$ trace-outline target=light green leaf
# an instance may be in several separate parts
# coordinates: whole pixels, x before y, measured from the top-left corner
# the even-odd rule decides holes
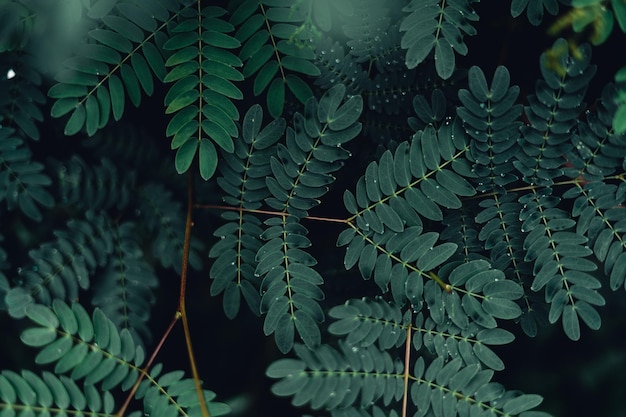
[[[473,351],[480,361],[485,364],[489,368],[495,370],[502,370],[505,368],[504,364],[500,358],[488,347],[481,343],[475,343],[473,346]]]
[[[97,130],[100,123],[100,111],[98,101],[96,97],[92,95],[87,97],[85,106],[86,114],[86,129],[88,136],[93,136]]]
[[[489,297],[483,301],[482,305],[485,311],[490,314],[497,318],[506,319],[514,319],[520,316],[522,313],[521,309],[518,304],[508,299]]]
[[[210,179],[213,175],[216,169],[218,161],[217,153],[215,147],[211,141],[205,138],[203,138],[200,143],[199,156],[199,165],[200,173],[203,179],[206,180]]]
[[[215,123],[207,120],[202,120],[202,128],[205,133],[216,143],[223,149],[227,152],[232,153],[234,150],[234,144],[232,139],[230,135],[221,127]]]
[[[466,180],[458,174],[450,170],[446,169],[443,169],[436,172],[436,178],[438,183],[443,187],[449,190],[457,195],[464,196],[472,196],[476,194],[476,191],[472,185]]]
[[[261,94],[267,87],[274,78],[278,71],[279,67],[277,62],[272,60],[267,62],[259,71],[256,76],[254,80],[253,89],[253,94],[256,96]]]
[[[151,96],[154,90],[154,85],[152,75],[149,68],[148,64],[144,57],[141,54],[135,53],[131,57],[131,62],[132,66],[143,89],[148,96]]]
[[[287,69],[307,75],[316,77],[320,75],[320,71],[318,67],[308,60],[292,56],[284,56],[281,61],[282,65]]]
[[[55,362],[59,360],[65,356],[71,349],[73,345],[73,340],[69,337],[65,336],[57,339],[41,350],[35,358],[35,362],[39,364],[46,364]]]
[[[177,151],[175,158],[175,165],[176,169],[179,174],[185,173],[189,168],[194,158],[199,145],[198,141],[194,139],[190,139],[183,144]]]
[[[430,179],[424,179],[421,183],[421,189],[428,198],[439,205],[451,209],[457,209],[461,207],[462,203],[456,195],[438,184],[437,181]]]
[[[305,82],[299,77],[293,74],[288,74],[286,77],[287,86],[297,99],[303,104],[311,97],[314,95],[309,84]]]
[[[284,106],[285,98],[285,86],[283,80],[279,78],[275,78],[272,82],[269,87],[267,95],[267,100],[268,112],[272,117],[277,118],[282,114]]]
[[[539,405],[544,400],[541,396],[534,394],[523,394],[506,402],[503,407],[503,412],[507,414],[515,415],[531,409]]]
[[[408,69],[412,69],[416,67],[421,63],[422,63],[432,50],[435,43],[435,36],[431,34],[420,38],[408,48],[405,59],[405,62]]]
[[[424,254],[418,259],[417,264],[418,268],[424,271],[429,271],[434,269],[446,261],[457,251],[458,245],[455,243],[447,242],[440,245],[436,246],[432,248]]]
[[[63,98],[55,101],[51,109],[51,116],[57,118],[62,116],[68,113],[74,109],[78,106],[79,102],[77,98]]]
[[[331,130],[338,131],[345,129],[349,127],[358,120],[363,109],[363,100],[361,96],[352,96],[340,107],[334,113],[329,121],[329,127]]]
[[[565,305],[562,315],[562,320],[563,328],[565,333],[570,339],[575,341],[580,339],[580,325],[578,315],[576,310],[574,306],[570,305]]]
[[[44,346],[49,344],[55,340],[57,335],[55,328],[45,327],[38,327],[24,330],[21,334],[20,338],[22,342],[29,346],[37,347]]]
[[[441,39],[436,42],[435,47],[435,66],[438,74],[441,78],[445,80],[451,77],[454,71],[455,67],[455,58],[454,51],[451,45],[446,39]]]
[[[313,348],[319,345],[321,341],[321,336],[320,331],[318,326],[315,322],[310,315],[301,310],[296,310],[294,314],[294,319],[295,327],[299,335],[305,343],[308,348]]]
[[[111,98],[111,105],[113,113],[114,119],[119,122],[124,112],[125,101],[125,97],[124,88],[121,81],[116,74],[112,74],[109,78],[109,90]]]
[[[86,117],[86,111],[84,105],[81,104],[77,106],[72,115],[69,119],[65,127],[64,134],[68,136],[71,136],[79,132],[83,127],[85,123]]]

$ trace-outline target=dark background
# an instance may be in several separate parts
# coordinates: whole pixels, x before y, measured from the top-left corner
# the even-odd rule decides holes
[[[603,322],[600,331],[590,331],[584,325],[580,342],[572,342],[564,336],[559,324],[541,330],[536,338],[528,338],[512,323],[509,328],[518,336],[514,343],[494,349],[504,361],[507,369],[496,374],[493,380],[503,383],[506,388],[543,395],[545,399],[541,408],[557,417],[582,416],[624,416],[623,396],[626,392],[626,344],[624,334],[626,323],[624,292],[602,289],[608,305],[599,309]],[[265,370],[270,363],[282,356],[274,346],[273,339],[262,334],[262,318],[257,318],[244,308],[234,321],[226,319],[222,311],[221,298],[207,298],[210,284],[207,272],[191,272],[188,287],[188,311],[198,365],[206,387],[218,393],[218,399],[232,403],[236,416],[300,415],[306,411],[291,408],[288,399],[276,398],[270,392],[271,381],[265,377]],[[520,86],[522,100],[534,91],[534,82],[540,76],[538,56],[553,44],[554,39],[544,33],[555,17],[547,16],[540,27],[532,27],[523,16],[515,20],[509,16],[510,1],[484,1],[475,7],[481,19],[476,25],[478,36],[465,38],[469,48],[468,56],[459,58],[458,67],[480,66],[489,80],[497,65],[505,65],[511,74],[512,83]],[[318,270],[326,280],[327,307],[334,305],[333,301],[376,293],[376,286],[357,277],[358,272],[343,273],[342,251],[333,249],[337,235],[343,230],[340,225],[307,222],[312,244],[311,253],[320,261]],[[377,154],[375,144],[351,143],[348,147],[356,157],[337,176],[337,181],[321,206],[311,211],[311,215],[342,218],[347,215],[340,201],[343,190],[354,188],[355,172],[362,172],[363,165]],[[157,91],[152,100],[145,100],[139,110],[127,105],[123,122],[137,125],[156,138],[173,165],[173,155],[163,134],[167,121],[162,115],[164,91]],[[587,102],[592,103],[599,95],[602,88],[623,63],[624,36],[616,28],[609,42],[594,49],[592,61],[598,65],[598,72],[589,89]],[[178,299],[178,277],[172,271],[160,275],[162,283],[151,323],[155,341],[159,338],[173,317]],[[170,369],[189,369],[181,326],[177,325],[156,360]],[[30,366],[32,351],[8,341],[2,341],[0,351],[2,368],[15,370]],[[213,239],[211,231],[219,222],[217,211],[196,211],[196,234],[208,243]],[[62,149],[52,146],[46,153],[64,153],[68,148],[77,149],[76,137]],[[46,121],[40,128],[42,132],[58,130],[59,121]],[[3,330],[12,325],[17,333],[20,326],[2,318]],[[255,99],[247,98],[240,108],[247,108]],[[215,189],[201,188],[210,198]]]

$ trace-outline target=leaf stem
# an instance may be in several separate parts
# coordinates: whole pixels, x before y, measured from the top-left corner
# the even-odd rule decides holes
[[[166,339],[167,339],[173,328],[180,318],[180,314],[176,313],[165,331],[151,355],[146,364],[140,372],[140,375],[127,396],[123,404],[115,415],[117,417],[122,417],[135,394],[139,386],[143,379],[148,373],[148,371],[152,365],[158,354],[162,348]]]
[[[209,204],[195,204],[193,208],[206,209],[217,209],[227,211],[237,211],[243,213],[251,213],[268,215],[273,216],[281,216],[279,217],[291,216],[290,213],[265,210],[255,209],[248,209],[241,207],[235,207],[219,205]],[[346,219],[312,216],[307,216],[303,219],[311,220],[337,223],[348,224],[350,220]]]
[[[407,417],[408,392],[408,386],[410,362],[411,340],[411,333],[412,325],[410,321],[407,327],[405,350],[404,369],[404,388],[402,408],[402,417]]]
[[[192,374],[202,414],[203,417],[210,417],[207,405],[205,400],[197,367],[192,347],[191,337],[185,305],[185,301],[189,255],[190,248],[191,232],[193,224],[193,177],[190,171],[188,178],[188,202],[183,249],[180,286],[179,301],[177,309],[177,316],[181,317],[187,350]]]

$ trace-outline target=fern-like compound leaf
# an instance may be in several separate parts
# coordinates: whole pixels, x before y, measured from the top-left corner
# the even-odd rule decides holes
[[[173,14],[179,12],[180,5],[172,2],[164,2],[157,4],[136,0],[124,0],[116,2],[96,2],[88,8],[87,15],[103,25],[88,32],[88,41],[82,44],[75,54],[64,63],[64,69],[56,74],[57,84],[53,85],[48,92],[49,97],[55,99],[51,112],[52,117],[61,117],[70,113],[64,129],[65,135],[75,135],[84,129],[89,137],[108,124],[111,116],[116,120],[120,120],[123,115],[127,98],[134,106],[140,106],[142,94],[150,96],[154,90],[153,74],[161,81],[165,76],[165,64],[160,49],[164,35],[162,31]]]
[[[165,98],[166,114],[175,114],[167,126],[167,134],[172,137],[171,149],[177,149],[175,163],[178,173],[186,172],[198,154],[200,174],[205,181],[212,177],[216,169],[218,156],[215,145],[228,152],[233,152],[233,137],[239,136],[235,121],[239,119],[239,114],[231,100],[243,98],[243,94],[233,82],[241,81],[245,77],[235,68],[243,65],[238,57],[228,50],[241,46],[239,41],[227,34],[235,29],[231,24],[221,19],[227,10],[216,7],[207,7],[201,10],[188,9],[183,12],[176,25],[172,29],[172,35],[162,47],[173,53],[166,61],[166,66],[171,68],[165,77],[166,82],[173,83]]]
[[[580,337],[579,322],[579,310],[587,323],[591,328],[600,328],[600,317],[592,306],[604,305],[605,299],[597,292],[596,279],[589,273],[597,270],[597,264],[586,257],[594,253],[586,244],[588,239],[584,234],[585,230],[579,228],[575,232],[575,239],[570,239],[568,232],[572,231],[577,222],[570,217],[568,212],[558,207],[561,198],[551,195],[551,188],[542,193],[534,192],[521,197],[519,202],[525,205],[525,209],[521,211],[520,218],[523,222],[522,231],[528,232],[524,239],[525,259],[534,262],[533,269],[534,279],[531,287],[534,291],[545,290],[545,297],[550,306],[549,319],[552,324],[562,318],[563,327],[569,339],[576,340]]]
[[[376,51],[380,45],[381,39],[389,36],[390,32],[394,32],[388,30],[391,23],[389,3],[385,3],[372,0],[360,0],[355,2],[355,11],[346,20],[343,30],[345,34],[349,39],[346,43],[350,50],[350,54],[356,57],[357,62],[363,62],[375,59]],[[398,33],[396,28],[395,33]]]
[[[139,376],[139,367],[144,358],[143,348],[135,344],[133,337],[127,329],[118,330],[117,326],[97,308],[90,317],[81,305],[76,303],[69,305],[57,299],[49,307],[38,304],[32,304],[25,309],[26,316],[38,326],[28,328],[22,332],[21,338],[24,343],[39,348],[35,361],[41,364],[54,364],[56,375],[68,374],[74,382],[83,378],[86,385],[100,384],[105,391],[121,386],[125,390],[130,389]]]
[[[598,103],[595,111],[586,113],[586,120],[578,123],[579,132],[571,137],[571,146],[567,155],[567,159],[570,166],[563,171],[569,178],[577,178],[581,176],[588,181],[599,181],[622,170],[622,160],[626,152],[623,138],[624,134],[617,134],[612,128],[613,117],[616,113],[617,109],[616,95],[618,94],[615,86],[609,84],[603,89],[601,98]]]
[[[518,119],[521,114],[521,105],[515,103],[519,94],[519,87],[515,86],[509,87],[510,76],[507,69],[503,67],[497,67],[491,85],[488,86],[484,75],[478,67],[471,67],[468,73],[469,90],[461,89],[458,94],[463,106],[457,108],[457,113],[464,122],[467,134],[472,137],[471,146],[471,156],[475,162],[474,169],[478,177],[478,190],[487,191],[505,186],[517,180],[512,162],[520,148],[518,141],[521,123]]]
[[[531,184],[550,185],[556,177],[562,174],[562,167],[565,162],[563,155],[570,150],[570,142],[571,132],[577,122],[577,118],[583,108],[583,98],[589,82],[596,72],[596,67],[589,64],[591,52],[590,45],[582,45],[575,56],[570,55],[569,48],[566,40],[558,38],[551,50],[543,54],[540,61],[543,78],[537,82],[534,95],[528,98],[530,105],[525,108],[525,112],[530,121],[530,126],[522,126],[522,150],[514,164],[523,175],[524,181]],[[530,149],[540,146],[540,155],[535,155]]]
[[[144,255],[137,239],[137,227],[135,223],[112,224],[112,237],[113,249],[111,259],[107,264],[104,271],[98,276],[98,280],[95,284],[95,294],[92,300],[92,304],[100,308],[112,321],[119,329],[126,329],[130,331],[138,344],[150,341],[151,335],[148,325],[150,310],[155,301],[153,290],[158,284],[157,278],[152,268],[144,259]]]
[[[325,344],[311,352],[302,345],[295,345],[294,350],[299,359],[281,359],[271,364],[266,373],[271,378],[280,380],[272,386],[272,392],[279,396],[293,396],[292,403],[297,406],[308,404],[314,409],[322,409],[330,410],[340,408],[357,403],[363,407],[367,407],[379,400],[388,406],[392,401],[401,399],[403,390],[402,364],[390,356],[388,352],[382,351],[374,345],[364,348],[342,344],[339,351]]]
[[[358,180],[355,195],[348,191],[344,195],[344,203],[351,214],[351,227],[338,238],[338,246],[347,246],[344,264],[347,270],[358,264],[363,277],[368,280],[373,273],[375,281],[384,292],[388,291],[390,285],[395,302],[402,306],[405,301],[405,280],[422,281],[420,275],[428,276],[429,271],[438,267],[457,252],[458,245],[451,242],[436,244],[439,239],[439,233],[432,231],[422,234],[424,221],[443,219],[442,209],[452,209],[461,207],[460,197],[475,195],[475,188],[462,176],[469,171],[464,155],[467,149],[460,124],[447,122],[437,130],[431,125],[415,134],[412,141],[400,143],[393,154],[387,150],[378,161],[369,164],[363,177]]]
[[[6,300],[9,313],[14,317],[19,318],[24,317],[26,308],[36,302],[40,304],[50,305],[54,299],[73,300],[79,298],[79,290],[89,288],[92,275],[97,267],[104,265],[113,248],[110,231],[108,225],[109,219],[105,216],[87,212],[85,221],[75,219],[68,222],[67,229],[55,231],[56,240],[42,244],[39,248],[31,251],[28,256],[32,259],[32,265],[22,269],[18,282],[19,286],[14,287],[8,292]]]
[[[498,328],[485,328],[474,321],[463,329],[449,321],[438,325],[431,317],[424,318],[423,313],[418,313],[414,321],[412,347],[418,352],[424,348],[429,352],[446,361],[460,359],[465,366],[478,366],[494,370],[503,370],[505,365],[501,358],[492,350],[490,346],[509,344],[515,338],[511,332]]]
[[[493,374],[474,365],[464,366],[459,358],[446,363],[439,357],[427,365],[421,356],[416,362],[414,368],[415,379],[410,388],[411,401],[419,407],[416,416],[442,415],[446,416],[469,415],[485,415],[499,413],[512,416],[549,416],[541,412],[525,412],[534,408],[542,402],[542,397],[534,394],[523,394],[518,391],[506,391],[500,384],[490,381]]]
[[[329,332],[341,336],[346,335],[345,341],[351,345],[365,347],[377,342],[382,349],[401,346],[406,341],[406,328],[410,321],[410,315],[408,311],[403,314],[398,306],[381,300],[353,299],[342,305],[333,307],[329,312],[329,316],[336,319],[328,328]]]
[[[0,107],[2,115],[0,119],[5,127],[12,127],[21,132],[21,136],[28,137],[37,141],[41,135],[36,123],[43,121],[43,114],[40,107],[45,101],[45,97],[40,88],[42,81],[41,74],[31,68],[28,64],[31,57],[27,55],[8,53],[3,56],[3,64],[0,68],[0,72],[4,74],[13,68],[19,68],[14,77],[8,79],[4,77],[0,79]],[[9,25],[10,23],[3,19],[4,24]],[[14,3],[12,7],[21,7]],[[8,13],[5,8],[2,13]]]
[[[470,23],[478,20],[478,16],[471,6],[471,2],[467,0],[449,0],[441,2],[434,0],[414,0],[402,10],[408,14],[401,24],[400,31],[407,32],[402,36],[401,47],[407,50],[405,62],[409,70],[421,64],[434,50],[435,67],[438,75],[444,79],[450,78],[455,70],[455,53],[463,55],[467,54],[468,49],[463,40],[464,35],[473,35],[477,32]]]
[[[142,381],[137,390],[136,398],[142,400],[144,405],[144,412],[152,416],[163,417],[182,415],[190,417],[201,417],[203,414],[193,378],[184,378],[184,371],[173,371],[162,374],[163,366],[160,362],[152,368],[146,380]],[[231,409],[227,404],[215,401],[216,395],[213,391],[203,389],[203,394],[210,416],[220,416],[230,413]]]
[[[285,353],[292,348],[296,330],[307,346],[312,348],[320,343],[320,332],[317,324],[323,320],[324,315],[318,303],[323,297],[323,293],[319,288],[323,281],[320,275],[311,267],[318,262],[304,250],[312,244],[307,237],[308,230],[299,224],[299,220],[307,215],[308,210],[319,204],[319,198],[328,191],[327,185],[335,181],[331,173],[342,167],[342,161],[350,155],[341,145],[357,137],[362,125],[358,122],[362,109],[362,100],[360,96],[354,96],[344,101],[345,87],[340,84],[325,92],[319,102],[311,97],[305,106],[305,114],[295,113],[293,127],[288,127],[285,145],[278,144],[276,156],[270,158],[271,175],[266,178],[266,184],[271,196],[264,201],[274,210],[278,210],[282,216],[266,220],[266,229],[260,237],[267,242],[257,251],[255,273],[263,279],[261,286],[261,311],[266,314],[264,329],[265,334],[274,334],[279,349]]]
[[[61,417],[70,413],[96,413],[104,417],[113,417],[115,413],[115,398],[109,391],[100,391],[92,385],[85,384],[81,387],[72,379],[66,376],[58,376],[53,373],[44,371],[41,376],[25,369],[20,374],[7,370],[0,372],[0,405],[4,410],[28,409],[28,413],[33,416],[57,416]]]
[[[264,1],[244,1],[235,8],[230,22],[238,28],[235,36],[242,45],[239,56],[244,65],[242,72],[245,78],[254,78],[253,93],[257,96],[265,92],[267,107],[271,116],[278,117],[283,114],[285,103],[285,87],[287,87],[300,102],[304,103],[312,96],[312,92],[302,77],[319,76],[320,70],[311,62],[316,55],[307,44],[309,35],[312,30],[307,24],[314,15],[319,22],[321,10],[326,7],[317,3],[326,3],[313,1],[295,2],[278,2]],[[326,18],[321,18],[323,26],[327,26]]]
[[[42,221],[41,207],[49,208],[54,205],[54,200],[47,188],[51,183],[50,177],[44,173],[44,164],[32,161],[32,153],[23,140],[15,135],[15,131],[11,128],[2,128],[0,132],[0,185],[0,202],[5,201],[9,210],[19,208],[22,213],[36,221]]]
[[[306,235],[309,231],[300,224],[294,216],[285,217],[268,219],[265,223],[267,227],[261,236],[266,242],[257,252],[255,274],[262,277],[261,288],[261,312],[266,314],[263,329],[266,335],[273,334],[278,348],[285,353],[292,349],[296,332],[308,347],[313,348],[321,343],[321,335],[318,324],[324,320],[324,314],[318,302],[324,298],[324,292],[319,288],[323,282],[322,277],[312,268],[318,261],[302,249],[312,246]]]
[[[211,287],[211,296],[224,292],[223,305],[227,317],[232,318],[236,316],[240,307],[242,295],[253,313],[260,314],[260,278],[255,275],[256,263],[255,256],[263,244],[260,237],[263,232],[261,221],[254,215],[245,213],[244,210],[254,210],[260,208],[264,199],[269,197],[270,193],[266,183],[266,177],[271,173],[270,160],[275,150],[274,145],[282,137],[286,124],[284,119],[276,119],[263,127],[263,112],[260,105],[254,105],[249,109],[244,118],[240,137],[235,143],[234,153],[222,152],[223,161],[219,168],[221,175],[216,181],[226,194],[224,202],[239,210],[238,212],[226,212],[221,216],[228,222],[214,230],[214,235],[220,239],[211,249],[208,257],[215,258],[209,274],[213,280]]]
[[[126,171],[122,177],[117,168],[108,158],[102,158],[99,164],[88,164],[78,156],[74,156],[66,161],[55,161],[53,165],[56,175],[58,200],[65,205],[71,205],[86,210],[100,211],[123,210],[132,200],[133,192],[136,186],[136,177],[133,171]]]
[[[361,123],[358,121],[362,111],[362,99],[359,95],[351,97],[342,104],[345,94],[345,86],[337,85],[326,92],[318,102],[313,97],[306,103],[304,115],[296,113],[294,117],[293,128],[288,128],[285,145],[278,146],[277,154],[271,161],[272,176],[267,179],[267,186],[272,196],[265,201],[272,208],[300,217],[306,216],[308,210],[320,204],[318,198],[325,194],[328,189],[327,185],[335,180],[331,173],[342,167],[342,161],[348,158],[350,154],[341,146],[354,138],[361,132]]]

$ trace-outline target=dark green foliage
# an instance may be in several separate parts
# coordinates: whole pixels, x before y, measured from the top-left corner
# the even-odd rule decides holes
[[[512,0],[510,9],[512,17],[516,17],[522,14],[525,9],[527,17],[531,24],[538,25],[542,22],[544,14],[544,9],[552,15],[556,15],[559,10],[559,2],[564,2],[561,0]]]
[[[51,185],[51,180],[43,171],[45,165],[31,160],[32,154],[27,144],[19,137],[15,135],[15,131],[10,128],[5,128],[0,133],[0,162],[1,166],[0,179],[4,187],[0,192],[0,202],[4,200],[8,209],[13,210],[16,206],[27,216],[36,221],[41,221],[42,215],[39,206],[50,208],[54,205],[54,201],[50,193],[44,187]]]
[[[207,382],[220,389],[232,374],[240,391],[246,376],[233,369],[239,361],[249,370],[254,351],[271,352],[271,364],[262,363],[272,384],[252,397],[289,396],[293,405],[336,417],[461,416],[547,417],[552,414],[533,410],[542,403],[543,385],[527,395],[503,382],[511,356],[499,348],[548,338],[551,324],[573,342],[609,322],[626,286],[626,201],[625,70],[597,89],[592,49],[610,35],[613,16],[624,32],[625,8],[617,1],[512,0],[510,16],[524,15],[534,27],[570,4],[573,32],[590,31],[591,45],[558,38],[549,49],[524,61],[524,71],[536,71],[538,80],[513,80],[518,70],[499,62],[492,71],[472,56],[468,37],[480,38],[478,0],[241,0],[208,2],[183,0],[9,0],[0,5],[0,308],[7,351],[22,351],[16,370],[0,371],[0,413],[9,417],[78,414],[207,417],[201,406],[203,395],[211,417],[230,413],[232,408],[177,368],[175,353],[154,363],[172,327],[163,332],[162,312],[180,301],[174,318],[191,317],[193,342],[199,336],[198,363],[226,364],[229,375],[208,371]],[[216,327],[214,304],[219,297],[225,317],[234,320],[227,330]],[[242,354],[226,345],[235,335],[245,341]],[[187,310],[176,288],[180,279],[190,304]],[[256,404],[238,411],[235,397],[232,414],[253,414]],[[265,340],[240,324],[255,322]],[[233,356],[215,355],[211,348],[218,345]]]
[[[455,53],[466,56],[468,49],[463,40],[464,35],[476,35],[476,30],[471,23],[478,20],[478,16],[470,5],[474,1],[462,0],[452,0],[440,3],[432,0],[414,0],[402,10],[409,13],[400,26],[400,31],[404,32],[401,43],[402,48],[407,50],[405,61],[408,68],[414,68],[425,60],[434,49],[435,67],[438,75],[443,79],[448,79],[453,73],[455,69]]]

